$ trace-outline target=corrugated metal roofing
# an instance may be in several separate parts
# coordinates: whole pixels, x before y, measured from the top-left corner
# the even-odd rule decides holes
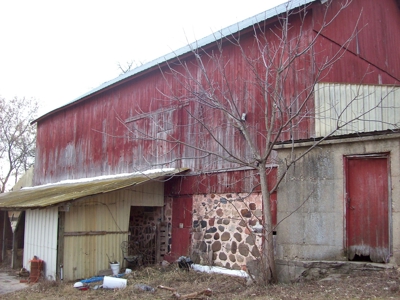
[[[153,180],[157,180],[177,174],[186,171],[186,168],[170,169],[164,171],[152,172],[148,174],[144,173],[134,173],[121,176],[100,179],[99,178],[89,178],[84,181],[69,181],[23,189],[8,193],[0,194],[0,208],[7,209],[25,209],[42,208],[59,204],[84,197],[113,191],[140,184]]]
[[[217,40],[219,40],[239,32],[254,25],[279,15],[285,12],[311,3],[318,0],[292,0],[287,2],[249,18],[235,24],[227,27],[221,30],[199,40],[177,50],[156,59],[140,66],[113,79],[104,83],[66,104],[40,117],[32,122],[36,122],[57,111],[93,94],[109,87],[130,77],[150,69],[172,59],[191,52],[192,51],[206,46],[213,43]]]
[[[315,96],[315,137],[322,137],[332,135],[344,135],[352,133],[373,132],[387,130],[395,130],[399,128],[400,124],[400,88],[387,85],[357,84],[348,84],[324,82],[320,82],[314,86]],[[342,126],[338,130],[337,126]]]

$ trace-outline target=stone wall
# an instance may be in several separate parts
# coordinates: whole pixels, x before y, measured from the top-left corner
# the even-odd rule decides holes
[[[134,251],[138,251],[142,256],[142,264],[152,264],[159,261],[155,254],[159,252],[156,250],[157,242],[157,225],[159,225],[161,219],[162,213],[161,207],[132,206],[131,208],[129,228],[130,236],[129,240],[137,242],[135,242],[137,249]]]
[[[234,269],[244,269],[246,265],[259,257],[261,241],[261,226],[259,222],[262,217],[262,196],[258,194],[225,194],[221,195],[213,194],[193,196],[193,225],[192,248],[192,258],[196,263],[200,263],[219,266]]]
[[[366,262],[333,261],[308,261],[280,260],[276,260],[276,265],[278,272],[278,281],[284,283],[300,282],[304,281],[313,280],[327,281],[331,280],[338,281],[343,275],[347,276],[360,276],[360,272],[368,272],[388,270],[393,269],[397,269],[397,266],[393,264],[385,264]]]

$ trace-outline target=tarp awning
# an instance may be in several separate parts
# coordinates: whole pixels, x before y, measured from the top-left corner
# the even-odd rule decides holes
[[[185,168],[176,169],[171,168],[167,169],[150,170],[143,172],[138,172],[126,174],[113,175],[62,181],[55,183],[21,189],[21,190],[0,194],[0,209],[25,209],[42,208],[61,204],[61,203],[74,200],[88,196],[119,190],[128,187],[148,182],[152,180],[160,180],[188,170]]]

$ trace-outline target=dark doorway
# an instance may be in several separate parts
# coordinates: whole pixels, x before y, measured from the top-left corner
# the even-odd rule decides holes
[[[130,252],[129,255],[136,255],[140,256],[140,264],[146,265],[158,263],[160,259],[160,233],[163,222],[161,222],[162,218],[162,211],[161,207],[136,206],[132,206],[130,214],[129,233]]]

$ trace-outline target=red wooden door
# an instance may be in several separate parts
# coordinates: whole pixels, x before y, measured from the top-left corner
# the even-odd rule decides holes
[[[388,157],[385,155],[375,155],[377,156],[353,157],[347,157],[346,180],[347,185],[346,202],[346,219],[347,245],[348,257],[350,260],[357,259],[365,260],[369,257],[373,262],[388,262],[390,254],[389,243],[389,223],[388,182]]]
[[[172,230],[171,234],[172,239],[171,252],[171,259],[175,260],[180,256],[189,256],[191,238],[192,220],[192,208],[193,206],[191,197],[184,197],[180,198],[174,198],[172,208]]]

